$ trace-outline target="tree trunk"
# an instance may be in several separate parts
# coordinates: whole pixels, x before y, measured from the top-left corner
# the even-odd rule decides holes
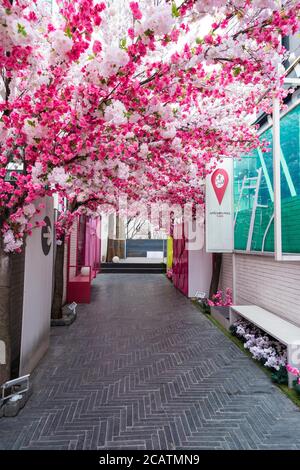
[[[112,257],[117,256],[120,258],[120,217],[117,213],[116,218],[116,238],[113,242],[113,252]]]
[[[214,294],[218,291],[219,282],[220,278],[220,274],[222,262],[222,253],[213,253],[213,261],[212,259],[213,265],[212,276],[209,293],[209,298],[211,299]]]
[[[10,288],[12,264],[11,255],[4,253],[2,241],[0,241],[0,385],[10,379],[11,351],[11,342],[10,319]]]
[[[58,319],[62,318],[62,307],[63,297],[64,275],[64,260],[65,244],[63,240],[61,245],[57,245],[56,250],[55,264],[54,275],[55,276],[54,283],[54,289],[52,306],[51,317],[53,319]]]
[[[11,357],[10,372],[11,379],[19,377],[20,367],[22,334],[23,314],[24,287],[25,265],[25,255],[26,247],[25,242],[21,253],[14,253],[10,255],[11,260],[10,281],[10,304],[9,311],[11,347]]]
[[[119,239],[120,237],[120,217],[118,214],[116,217],[116,239]]]
[[[119,240],[108,238],[107,253],[107,262],[111,262],[114,256],[118,256],[122,260],[125,256],[125,240],[121,239]]]
[[[113,242],[114,244],[114,239],[110,238],[108,238],[107,245],[107,262],[111,262],[114,255],[114,249]]]
[[[114,244],[113,246],[115,235],[115,215],[116,214],[112,213],[108,215],[108,232],[107,251],[107,255],[106,260],[107,262],[111,262],[114,255]]]

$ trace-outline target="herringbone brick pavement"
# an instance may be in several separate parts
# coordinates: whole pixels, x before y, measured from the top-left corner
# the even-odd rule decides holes
[[[34,374],[34,394],[18,417],[0,419],[0,448],[5,449],[255,449],[300,449],[300,412],[269,380],[259,368],[248,358],[161,275],[138,275],[106,274],[98,276],[93,286],[93,296],[91,305],[78,307],[78,319],[72,326],[52,328],[50,350]]]

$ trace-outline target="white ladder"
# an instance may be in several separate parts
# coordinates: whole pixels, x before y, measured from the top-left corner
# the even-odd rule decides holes
[[[258,204],[258,198],[262,175],[262,168],[257,169],[257,176],[248,178],[246,175],[244,176],[240,193],[237,205],[237,209],[235,214],[234,223],[235,226],[237,218],[239,212],[241,203],[243,196],[244,191],[253,189],[255,190],[252,210],[249,230],[248,235],[246,251],[251,251],[251,247],[254,228],[255,219],[256,215],[256,211],[258,207],[263,207],[265,208],[269,206]]]

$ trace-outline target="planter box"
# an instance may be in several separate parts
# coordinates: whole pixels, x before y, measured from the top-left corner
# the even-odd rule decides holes
[[[222,326],[228,330],[229,330],[230,323],[229,316],[230,307],[228,306],[211,306],[210,308],[212,317],[216,319]]]

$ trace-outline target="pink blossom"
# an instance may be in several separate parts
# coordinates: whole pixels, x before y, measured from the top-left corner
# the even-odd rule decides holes
[[[130,2],[130,4],[129,5],[133,15],[136,20],[141,20],[142,18],[142,14],[139,8],[139,6],[138,2]]]
[[[133,28],[129,28],[128,30],[128,34],[130,38],[131,39],[133,40],[135,36],[134,31],[134,29]]]
[[[207,301],[209,306],[231,306],[232,304],[232,293],[231,289],[227,288],[225,292],[225,294],[222,290],[218,290],[217,293],[212,296],[212,299],[208,299],[208,301]]]
[[[102,51],[102,45],[100,41],[96,40],[95,39],[93,46],[93,53],[96,55]]]
[[[289,364],[287,364],[286,367],[287,371],[293,375],[298,376],[300,376],[300,372],[299,369],[298,369],[294,367]]]
[[[0,104],[0,160],[1,210],[5,215],[1,228],[8,251],[20,250],[24,239],[32,230],[31,215],[40,216],[41,209],[36,205],[38,199],[55,192],[74,209],[59,220],[58,229],[61,238],[68,232],[74,214],[83,212],[96,213],[99,204],[116,205],[120,195],[125,194],[131,202],[141,200],[148,206],[151,202],[183,205],[187,202],[203,206],[205,197],[200,183],[211,169],[211,161],[226,157],[237,158],[259,146],[264,152],[268,146],[259,142],[257,128],[249,124],[249,116],[260,111],[270,112],[273,94],[283,101],[288,92],[283,89],[283,74],[277,69],[285,54],[277,36],[295,33],[299,28],[299,0],[276,2],[260,0],[245,3],[242,16],[240,0],[229,2],[214,0],[184,2],[177,12],[171,2],[161,2],[154,7],[152,2],[132,2],[122,13],[120,24],[105,4],[88,0],[63,0],[54,22],[41,6],[42,2],[35,2],[34,13],[30,0],[1,0],[0,49],[0,65],[10,92]],[[207,34],[195,38],[190,23],[200,21],[204,12],[218,19]],[[231,305],[232,293],[226,290],[209,301],[216,305]],[[8,154],[12,167],[9,181],[7,177]],[[230,17],[234,19],[234,28],[227,28]],[[179,43],[174,53],[174,42]]]

